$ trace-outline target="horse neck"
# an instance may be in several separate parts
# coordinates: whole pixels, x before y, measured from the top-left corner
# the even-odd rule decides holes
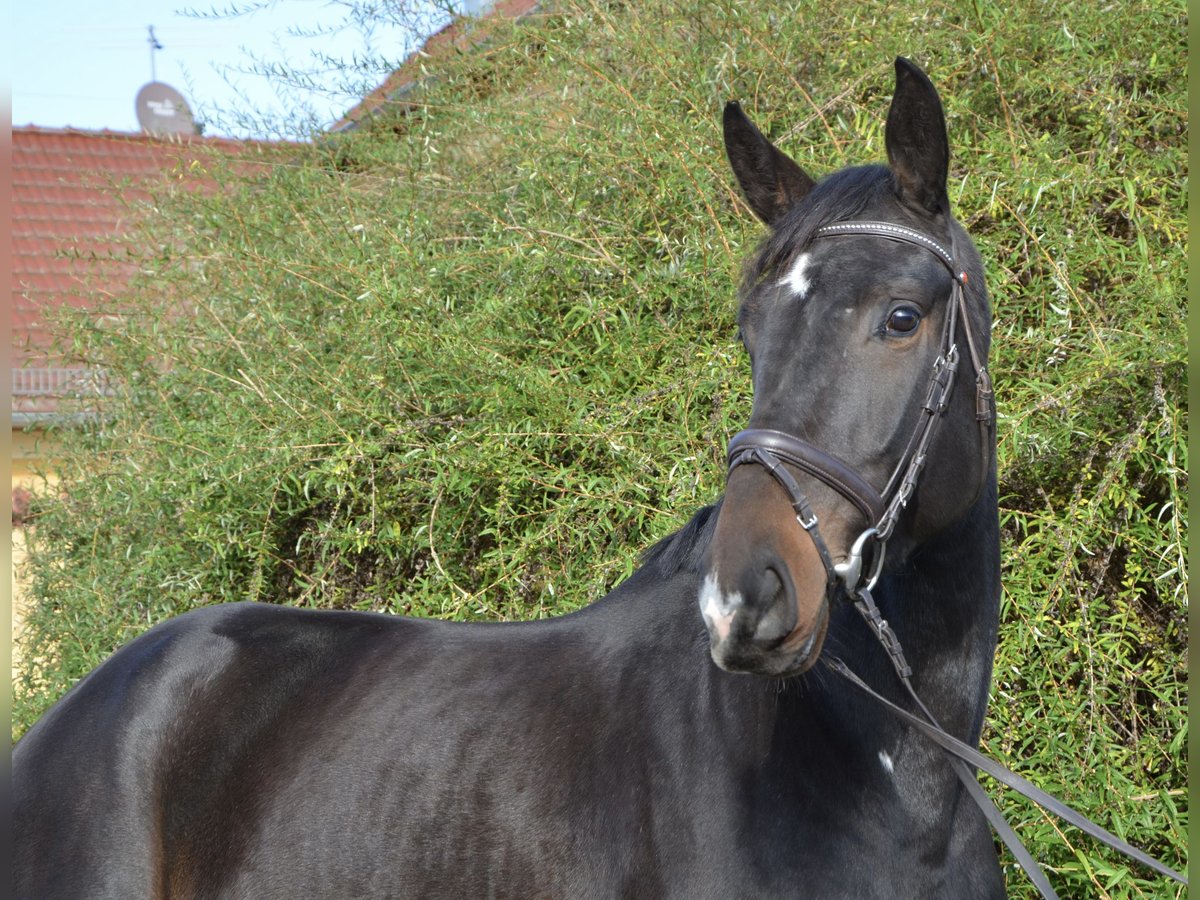
[[[912,550],[886,570],[873,593],[881,612],[897,634],[913,673],[912,682],[925,704],[948,729],[972,742],[978,737],[985,708],[998,627],[999,591],[999,535],[994,474],[974,505],[961,520]],[[885,651],[853,608],[846,603],[833,614],[825,652],[841,657],[859,676],[910,706]],[[832,702],[844,703],[844,685],[830,695]]]
[[[697,606],[698,562],[710,537],[717,506],[701,511],[686,527],[649,553],[647,563],[592,610],[607,620],[606,632],[613,646],[603,652],[609,663],[640,670],[629,681],[646,681],[650,692],[666,694],[657,704],[660,711],[677,703],[681,684],[688,686],[681,711],[690,722],[706,721],[715,730],[707,736],[718,744],[727,739],[729,753],[754,755],[773,745],[786,759],[789,734],[810,745],[814,728],[841,730],[847,742],[899,727],[881,707],[873,706],[822,664],[788,683],[761,676],[732,675],[719,669],[708,656],[708,640]],[[971,742],[977,738],[984,710],[996,637],[999,591],[999,555],[995,476],[963,519],[908,554],[882,576],[875,593],[877,603],[898,634],[914,671],[913,682],[925,703],[950,731]],[[850,604],[833,609],[824,654],[836,655],[873,686],[906,707],[910,705],[884,651]],[[670,676],[646,675],[646,668],[669,670]]]

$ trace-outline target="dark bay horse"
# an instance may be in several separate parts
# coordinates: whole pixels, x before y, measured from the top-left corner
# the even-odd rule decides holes
[[[940,100],[924,72],[900,59],[885,132],[888,164],[847,168],[815,181],[764,137],[733,102],[724,110],[725,143],[734,174],[769,234],[746,268],[738,320],[751,359],[754,399],[748,429],[733,440],[727,494],[648,552],[636,574],[589,608],[554,620],[516,624],[463,624],[249,604],[204,608],[153,627],[82,680],[24,736],[13,752],[16,895],[23,898],[671,897],[1002,898],[1004,883],[988,827],[937,748],[865,700],[829,668],[836,658],[897,703],[906,703],[886,653],[846,596],[868,581],[882,615],[903,643],[916,689],[947,730],[974,745],[984,716],[998,619],[999,553],[992,424],[985,370],[990,315],[980,258],[948,208],[948,140]]]

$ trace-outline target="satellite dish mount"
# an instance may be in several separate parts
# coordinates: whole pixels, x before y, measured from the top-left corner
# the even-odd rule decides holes
[[[155,51],[163,49],[163,47],[156,37],[154,31],[154,25],[148,26],[148,42],[150,46],[151,78],[151,82],[157,81],[155,59]]]

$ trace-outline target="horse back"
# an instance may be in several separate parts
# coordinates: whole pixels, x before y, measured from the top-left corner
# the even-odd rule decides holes
[[[624,884],[645,891],[662,872],[657,845],[699,846],[686,815],[696,798],[669,787],[681,778],[678,742],[665,733],[648,744],[646,722],[682,715],[697,729],[703,717],[654,700],[668,685],[646,675],[648,646],[680,644],[653,625],[664,611],[677,619],[674,603],[604,605],[559,620],[519,624],[462,624],[243,603],[203,609],[163,623],[124,647],[74,688],[19,742],[14,752],[17,897],[284,897],[298,890],[317,896],[591,896]]]

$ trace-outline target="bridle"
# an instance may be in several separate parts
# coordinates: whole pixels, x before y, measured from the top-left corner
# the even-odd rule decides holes
[[[975,766],[1111,847],[1163,874],[1187,885],[1187,878],[1103,829],[1073,809],[946,732],[916,693],[909,678],[912,674],[899,641],[870,595],[881,573],[887,542],[915,489],[936,430],[948,407],[959,362],[957,336],[959,320],[975,375],[976,415],[981,441],[981,485],[991,469],[995,407],[991,381],[972,330],[964,296],[968,274],[957,266],[952,227],[950,250],[920,232],[891,223],[872,221],[846,221],[816,228],[813,238],[872,235],[924,248],[941,261],[951,275],[951,292],[938,355],[933,365],[927,394],[906,448],[881,492],[846,462],[798,437],[770,429],[746,429],[733,436],[728,447],[728,471],[747,464],[761,465],[787,494],[798,523],[809,535],[826,570],[826,595],[829,601],[845,593],[880,642],[920,716],[898,706],[869,687],[838,658],[826,660],[831,669],[945,750],[957,777],[1045,900],[1058,900],[1050,882],[978,782]],[[842,562],[835,564],[819,528],[819,520],[790,470],[789,465],[820,481],[852,503],[867,524]],[[871,554],[869,570],[862,568],[869,545]]]
[[[799,524],[809,535],[825,568],[827,593],[832,597],[841,589],[852,596],[861,586],[872,587],[882,568],[886,544],[914,491],[937,427],[946,412],[959,365],[958,326],[960,320],[975,377],[976,417],[980,430],[982,484],[990,468],[995,411],[991,381],[967,314],[964,289],[969,276],[956,262],[952,229],[950,250],[918,231],[891,223],[872,221],[846,221],[816,228],[812,238],[871,235],[920,247],[932,253],[945,267],[951,276],[951,293],[943,325],[940,348],[932,368],[928,390],[917,421],[905,449],[882,490],[877,489],[855,469],[837,457],[800,438],[772,429],[745,429],[733,437],[728,448],[728,471],[749,463],[760,465],[778,482],[788,496]],[[835,564],[819,528],[819,521],[798,483],[783,463],[790,464],[833,489],[857,509],[867,527],[852,544],[847,559]],[[869,546],[871,565],[864,576],[864,556]]]

